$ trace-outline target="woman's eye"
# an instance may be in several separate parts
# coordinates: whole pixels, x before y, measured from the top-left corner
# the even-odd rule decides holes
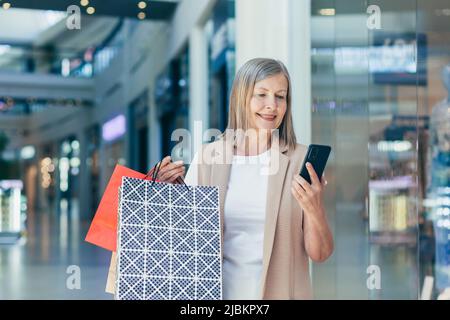
[[[278,99],[285,99],[285,97],[283,96],[277,96]]]
[[[259,94],[256,94],[260,97],[264,97],[266,95],[262,93]]]

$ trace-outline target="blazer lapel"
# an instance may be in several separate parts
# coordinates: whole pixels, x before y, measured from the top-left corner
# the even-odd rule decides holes
[[[225,140],[223,141],[218,141],[218,145],[212,150],[214,158],[216,162],[212,165],[211,174],[211,184],[219,186],[219,194],[220,216],[221,230],[222,234],[221,240],[223,249],[224,229],[224,207],[225,201],[231,169],[231,163],[233,152],[233,145]],[[223,256],[223,250],[222,251]]]
[[[272,148],[271,152],[271,163],[272,169],[271,173],[268,177],[268,181],[266,205],[266,215],[263,248],[263,256],[261,278],[261,288],[260,293],[262,299],[264,295],[269,264],[271,258],[275,235],[277,222],[280,206],[280,202],[287,169],[290,159],[285,153],[287,150],[287,145],[281,145],[280,148]]]

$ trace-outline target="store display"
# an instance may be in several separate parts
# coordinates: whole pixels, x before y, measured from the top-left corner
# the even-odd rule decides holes
[[[125,177],[124,176],[119,203],[119,228],[116,298],[120,300],[214,300],[222,298],[221,243],[221,236],[218,186],[188,186],[189,190],[183,185],[161,183]]]
[[[18,180],[0,180],[0,243],[7,242],[5,243],[14,242],[19,238],[22,231],[22,212],[21,208],[22,196],[21,196],[23,185],[22,181]]]
[[[443,69],[443,81],[448,91],[448,96],[433,108],[431,120],[431,144],[432,148],[431,153],[431,179],[428,191],[428,199],[434,199],[434,204],[431,210],[431,217],[434,226],[436,255],[435,259],[436,287],[442,291],[450,287],[450,64]]]
[[[428,116],[402,115],[392,115],[392,119],[382,132],[372,137],[374,142],[370,144],[370,160],[371,178],[369,182],[369,226],[371,243],[387,245],[396,245],[400,244],[415,245],[417,241],[417,236],[419,219],[417,197],[421,190],[420,186],[411,169],[416,166],[421,166],[420,159],[417,158],[415,147],[417,136],[426,137],[425,133],[428,129],[429,121]]]
[[[369,229],[371,233],[371,237],[373,242],[394,243],[413,243],[416,241],[414,232],[417,221],[413,201],[411,200],[410,191],[415,185],[412,177],[408,176],[398,177],[391,180],[381,181],[369,181],[370,196],[369,213]]]

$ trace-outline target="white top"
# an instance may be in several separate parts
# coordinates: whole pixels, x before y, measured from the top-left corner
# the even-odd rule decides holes
[[[269,150],[255,156],[246,156],[234,155],[230,175],[224,207],[224,222],[223,283],[223,299],[259,299],[260,280],[262,265],[265,213],[265,208],[267,196],[267,184],[268,180],[267,169],[269,161]],[[186,184],[197,185],[197,171],[191,165],[185,177]],[[191,163],[197,162],[197,153]]]

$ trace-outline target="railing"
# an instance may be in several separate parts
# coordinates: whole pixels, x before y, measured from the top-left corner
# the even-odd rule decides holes
[[[81,55],[78,51],[72,50],[57,50],[51,47],[33,47],[26,45],[0,44],[0,73],[26,73],[49,74],[76,77],[83,77],[88,78],[93,76],[93,48],[88,48]]]
[[[123,19],[120,19],[109,35],[105,39],[103,42],[94,47],[91,47],[81,50],[77,48],[72,49],[68,48],[61,49],[50,45],[41,47],[29,45],[21,45],[5,43],[0,43],[0,73],[20,73],[49,74],[60,75],[66,77],[91,78],[97,73],[107,68],[112,60],[123,46],[123,35],[121,32],[123,24]]]
[[[125,19],[121,18],[111,32],[99,46],[96,50],[94,56],[94,67],[95,73],[99,73],[108,68],[111,62],[118,53],[123,46],[124,38],[122,31],[124,24],[124,20]]]

